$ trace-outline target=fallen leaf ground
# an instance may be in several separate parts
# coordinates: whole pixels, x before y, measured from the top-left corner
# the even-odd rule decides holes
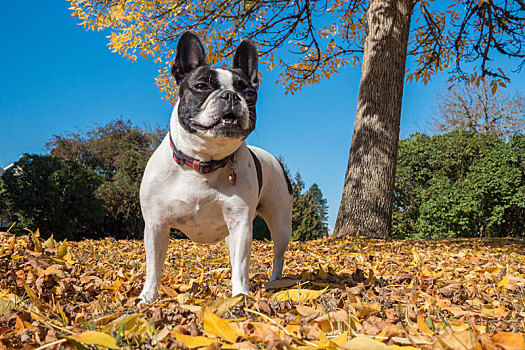
[[[172,240],[168,252],[159,302],[137,308],[136,299],[143,285],[145,265],[142,242],[133,240],[87,240],[66,243],[40,239],[37,234],[20,236],[0,232],[0,348],[128,348],[289,349],[317,348],[322,349],[414,349],[525,349],[525,241],[513,239],[414,240],[389,242],[350,238],[291,243],[286,255],[285,280],[265,284],[271,272],[272,244],[268,242],[254,242],[250,275],[252,297],[230,298],[230,272],[226,244],[198,245],[186,240]]]

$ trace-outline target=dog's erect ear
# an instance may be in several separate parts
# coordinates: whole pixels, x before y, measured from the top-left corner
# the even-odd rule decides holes
[[[249,78],[253,85],[258,88],[259,83],[258,76],[258,53],[257,49],[255,45],[252,41],[245,39],[241,43],[238,47],[235,53],[233,61],[233,69],[238,68],[242,70]]]
[[[203,44],[195,32],[191,31],[185,31],[182,35],[179,40],[177,47],[177,51],[175,61],[171,69],[171,73],[179,84],[186,75],[194,69],[203,65],[208,65],[208,63]]]

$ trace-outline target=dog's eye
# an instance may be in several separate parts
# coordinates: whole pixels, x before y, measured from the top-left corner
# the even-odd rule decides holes
[[[246,97],[251,98],[256,96],[256,92],[253,90],[249,90],[245,92]]]
[[[199,83],[195,85],[194,88],[195,89],[200,91],[204,91],[209,90],[209,89],[208,85],[207,85],[203,83]]]

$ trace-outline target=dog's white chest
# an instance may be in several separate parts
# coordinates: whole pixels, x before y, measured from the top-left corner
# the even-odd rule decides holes
[[[215,243],[225,238],[228,234],[228,230],[224,218],[224,212],[223,203],[213,191],[209,191],[208,196],[196,195],[182,195],[172,199],[166,204],[169,211],[168,220],[172,226],[180,230],[192,240],[198,243]]]
[[[236,188],[232,187],[226,178],[228,173],[224,171],[204,177],[192,169],[184,170],[177,167],[177,175],[166,181],[166,178],[158,178],[158,186],[150,187],[147,196],[145,192],[143,200],[155,205],[158,220],[181,231],[192,240],[198,243],[215,243],[221,241],[229,234],[228,227],[226,222],[241,211],[246,209],[245,201],[235,193]],[[210,186],[209,181],[213,181],[215,186]],[[223,181],[216,181],[224,177]]]

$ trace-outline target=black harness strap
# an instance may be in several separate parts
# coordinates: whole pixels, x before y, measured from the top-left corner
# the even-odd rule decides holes
[[[257,175],[259,190],[258,192],[260,197],[260,194],[263,182],[263,177],[261,164],[259,160],[255,154],[252,150],[248,148],[253,158],[255,165]]]
[[[289,194],[292,195],[293,191],[293,189],[289,178],[286,172],[282,163],[278,159],[278,161],[280,165],[285,179],[287,184]]]

